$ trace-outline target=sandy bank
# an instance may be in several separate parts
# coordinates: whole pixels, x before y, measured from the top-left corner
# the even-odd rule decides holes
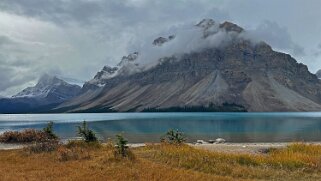
[[[20,144],[8,144],[0,143],[0,150],[10,150],[17,149],[21,149],[26,145]]]
[[[283,142],[281,143],[235,143],[205,144],[195,144],[189,143],[187,144],[191,146],[198,149],[202,149],[210,151],[214,151],[230,153],[245,153],[256,154],[265,153],[263,152],[267,150],[265,149],[274,148],[283,148],[290,144],[292,144],[292,142]],[[5,150],[20,149],[24,147],[26,145],[16,144],[6,144],[0,143],[0,150]],[[146,146],[146,144],[144,143],[134,143],[132,144],[128,144],[129,147],[134,148]],[[321,142],[304,142],[307,144],[316,144],[321,145]]]
[[[212,151],[224,152],[229,153],[243,153],[258,154],[266,152],[267,149],[272,148],[284,148],[288,145],[294,143],[292,142],[284,142],[282,143],[233,143],[213,144],[189,144],[192,146],[196,148],[201,149]],[[321,142],[304,142],[307,144],[316,144],[321,145]]]

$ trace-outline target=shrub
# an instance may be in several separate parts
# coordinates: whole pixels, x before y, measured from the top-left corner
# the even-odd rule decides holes
[[[57,150],[58,160],[61,161],[66,161],[74,159],[78,159],[78,155],[73,153],[71,150],[65,147],[59,147]]]
[[[34,153],[51,152],[57,150],[57,148],[61,145],[57,139],[51,139],[53,140],[49,140],[42,142],[36,142],[33,144],[29,146],[24,148],[24,150],[30,153]]]
[[[43,132],[45,132],[48,136],[48,138],[53,139],[57,139],[58,137],[55,133],[54,135],[53,126],[53,122],[49,122],[45,128],[43,128]]]
[[[123,156],[121,157],[126,157],[127,155],[128,146],[127,145],[128,141],[120,134],[116,135],[117,142],[116,140],[116,142],[117,154]]]
[[[60,146],[59,148],[58,146],[57,152],[58,160],[61,161],[79,160],[82,159],[89,159],[91,158],[89,150],[85,148],[79,147],[73,147],[69,148],[65,146]]]
[[[20,131],[9,131],[5,132],[1,135],[0,136],[0,142],[7,143],[23,143],[42,142],[46,142],[49,140],[55,140],[59,138],[54,134],[53,129],[53,122],[49,122],[47,126],[48,127],[43,128],[43,130],[27,129]]]
[[[166,135],[161,138],[161,142],[166,142],[170,144],[181,144],[185,142],[186,140],[186,139],[183,133],[178,131],[179,130],[174,131],[173,129],[169,129],[171,130],[167,131]]]
[[[9,143],[24,143],[39,142],[43,142],[49,139],[47,134],[45,132],[33,129],[27,129],[19,132],[17,131],[8,131],[0,135],[0,142]]]
[[[97,138],[94,132],[88,128],[86,121],[83,121],[83,122],[82,126],[78,126],[78,135],[82,137],[86,142],[96,142],[97,140]]]

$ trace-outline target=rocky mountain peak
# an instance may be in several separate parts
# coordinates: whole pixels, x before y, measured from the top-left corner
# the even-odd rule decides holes
[[[210,19],[203,19],[203,20],[199,22],[196,26],[202,28],[203,30],[203,37],[206,38],[217,33],[218,32],[223,30],[227,32],[234,32],[239,34],[243,32],[244,30],[244,29],[237,25],[233,23],[226,21],[225,22],[220,24],[216,24],[214,20]]]
[[[113,77],[119,69],[119,67],[116,67],[104,66],[103,69],[96,74],[93,79],[87,82],[86,82],[84,86],[88,86],[88,84],[97,86],[99,87],[104,86],[104,84],[103,82],[108,79]]]
[[[175,35],[171,35],[167,38],[161,37],[156,38],[153,42],[153,45],[158,46],[160,46],[169,41],[174,39],[175,37]]]
[[[219,25],[219,27],[224,29],[228,32],[234,31],[235,32],[240,33],[244,31],[244,29],[233,23],[227,21]]]
[[[159,37],[153,41],[153,45],[160,46],[164,43],[168,41],[168,39],[163,37]]]
[[[117,66],[122,66],[127,63],[129,62],[133,62],[134,61],[138,58],[139,54],[138,52],[133,52],[126,56],[123,56],[121,60],[118,64]]]
[[[196,26],[201,27],[205,29],[207,29],[211,27],[215,24],[215,21],[212,19],[205,19],[201,20],[197,25],[196,23]]]
[[[100,79],[109,77],[115,73],[118,69],[118,67],[116,67],[104,66],[102,70],[95,75],[94,79]]]

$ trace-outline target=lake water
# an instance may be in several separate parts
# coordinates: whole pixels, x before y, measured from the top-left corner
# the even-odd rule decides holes
[[[10,130],[20,130],[28,128],[42,129],[48,122],[53,120],[55,132],[63,139],[65,139],[77,137],[76,130],[76,126],[80,125],[83,120],[87,121],[90,128],[94,130],[99,138],[103,140],[110,138],[114,138],[114,134],[121,133],[132,143],[147,142],[158,142],[161,136],[169,129],[177,129],[185,133],[190,143],[198,139],[208,140],[220,137],[225,139],[229,142],[277,142],[300,141],[321,141],[321,112],[308,113],[113,113],[81,114],[0,114],[0,133]]]

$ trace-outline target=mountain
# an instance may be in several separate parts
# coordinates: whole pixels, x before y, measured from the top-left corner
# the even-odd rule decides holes
[[[33,87],[29,87],[23,90],[17,94],[11,97],[14,98],[24,98],[28,97],[35,98],[40,98],[51,97],[57,100],[65,100],[75,96],[79,92],[80,88],[79,86],[69,84],[66,82],[54,76],[50,76],[46,74],[45,73],[39,80],[37,84]]]
[[[80,94],[81,88],[80,86],[68,84],[68,83],[54,76],[50,76],[46,74],[39,79],[37,84],[33,87],[29,87],[23,90],[10,98],[6,98],[0,99],[0,113],[16,113],[35,112],[39,112],[46,111],[51,108],[59,104]]]
[[[320,79],[321,79],[321,68],[320,70],[316,72],[316,76]]]
[[[200,40],[193,44],[196,49],[179,53],[174,53],[155,59],[157,63],[147,68],[141,56],[146,56],[146,52],[136,52],[123,57],[120,63],[115,67],[105,66],[92,80],[85,83],[82,90],[82,94],[57,106],[54,110],[58,112],[98,112],[121,111],[321,111],[321,81],[313,74],[309,72],[307,66],[297,62],[294,58],[287,54],[275,51],[265,42],[252,40],[244,29],[230,22],[217,23],[210,19],[204,19],[193,27],[196,33],[201,32]],[[176,41],[180,41],[179,35],[171,35],[167,38],[161,37],[154,40],[150,45],[155,49],[163,52],[167,45],[170,52]],[[187,43],[186,47],[191,47]]]

